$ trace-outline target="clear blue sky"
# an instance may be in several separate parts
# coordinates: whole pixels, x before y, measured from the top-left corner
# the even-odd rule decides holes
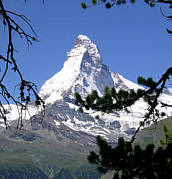
[[[18,52],[16,55],[16,59],[22,70],[25,79],[35,82],[39,89],[44,82],[61,69],[66,58],[66,52],[70,50],[73,46],[73,43],[78,34],[82,34],[86,35],[94,42],[98,45],[103,59],[104,64],[108,66],[113,71],[121,74],[128,79],[136,82],[137,77],[141,75],[145,77],[151,76],[156,79],[170,66],[172,66],[172,35],[166,34],[166,27],[172,27],[172,23],[166,21],[160,12],[159,7],[149,8],[143,1],[145,0],[139,0],[133,5],[129,4],[119,7],[115,7],[110,10],[105,9],[104,6],[99,6],[85,10],[81,9],[80,4],[82,0],[68,0],[64,1],[50,0],[45,0],[45,4],[43,5],[40,0],[28,0],[25,5],[24,0],[6,0],[5,3],[9,10],[14,10],[19,13],[24,14],[31,20],[36,32],[37,32],[40,42],[33,44],[28,52],[26,44],[20,39],[16,43],[16,48]],[[12,74],[11,76],[9,76],[7,84],[10,85],[15,78]],[[2,42],[3,37],[0,37]],[[3,43],[1,42],[1,48]]]

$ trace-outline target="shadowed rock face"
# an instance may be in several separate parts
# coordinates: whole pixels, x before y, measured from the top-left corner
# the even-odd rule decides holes
[[[53,119],[56,126],[59,130],[66,125],[68,129],[77,133],[82,132],[88,135],[94,136],[101,135],[106,138],[112,142],[116,141],[119,136],[124,136],[128,139],[131,133],[127,132],[130,128],[129,124],[126,125],[118,119],[123,119],[119,112],[115,112],[112,116],[110,115],[105,117],[101,114],[96,114],[99,116],[99,120],[94,118],[97,116],[92,113],[85,111],[87,113],[82,113],[78,111],[79,106],[75,106],[74,93],[78,92],[84,97],[91,93],[93,90],[97,90],[99,95],[103,95],[105,86],[115,87],[118,91],[121,88],[128,90],[132,88],[136,89],[141,88],[137,85],[133,83],[128,81],[120,75],[115,73],[111,72],[108,67],[103,64],[99,49],[87,36],[83,35],[79,35],[74,42],[74,46],[71,51],[67,53],[67,58],[61,71],[57,73],[51,78],[45,82],[41,88],[40,93],[41,97],[45,100],[46,104],[46,117]],[[130,127],[135,127],[135,123],[131,123],[134,124]]]
[[[136,90],[142,87],[124,78],[124,77],[119,74],[111,72],[108,67],[103,64],[99,49],[86,35],[79,35],[74,42],[74,47],[67,54],[67,58],[62,69],[51,78],[47,80],[41,88],[40,95],[46,102],[45,115],[43,122],[41,116],[38,112],[31,112],[32,120],[32,128],[27,126],[28,129],[33,131],[46,129],[54,132],[59,139],[63,136],[72,141],[80,141],[84,146],[84,143],[91,143],[95,146],[95,140],[92,139],[99,135],[105,138],[110,142],[115,143],[119,137],[123,136],[127,140],[129,140],[138,126],[144,115],[147,107],[143,101],[140,101],[131,108],[132,114],[128,114],[124,111],[117,111],[110,114],[103,114],[99,112],[91,111],[92,110],[82,112],[79,110],[80,106],[75,105],[74,93],[79,92],[84,97],[94,90],[98,91],[99,95],[103,95],[105,86],[115,87],[116,90],[123,89],[128,90],[132,89]],[[12,137],[22,137],[26,140],[34,140],[34,136],[28,137],[17,133],[18,136],[13,135]],[[172,100],[172,96],[167,95],[163,95],[163,100]],[[93,142],[88,142],[90,137]],[[168,114],[168,115],[172,114],[172,109]],[[10,120],[15,124],[16,124],[14,120]],[[10,116],[12,119],[13,115]]]
[[[37,178],[45,179],[46,178],[62,178],[81,179],[92,178],[99,179],[101,175],[94,167],[88,164],[87,160],[87,156],[90,150],[96,150],[95,137],[81,131],[76,131],[71,129],[65,125],[61,124],[59,128],[55,123],[53,117],[46,116],[44,120],[40,123],[40,116],[34,116],[32,122],[32,126],[28,120],[24,124],[24,128],[20,130],[17,130],[11,126],[10,130],[1,130],[0,139],[0,159],[0,178],[18,179],[22,178],[26,179]],[[15,121],[13,124],[15,125]]]
[[[76,92],[80,92],[82,96],[86,96],[88,94],[93,90],[97,90],[100,95],[103,95],[104,89],[107,85],[114,86],[114,83],[112,78],[111,73],[108,68],[102,64],[102,59],[99,51],[96,45],[87,37],[83,35],[79,35],[75,40],[74,45],[70,52],[67,53],[67,58],[61,71],[57,73],[51,78],[45,82],[45,84],[41,87],[40,94],[44,100],[48,103],[52,103],[57,100],[66,98],[67,96],[73,99],[73,94]]]
[[[78,161],[85,164],[87,155],[90,150],[96,150],[96,142],[95,138],[98,134],[107,139],[111,145],[115,145],[118,138],[122,136],[127,140],[129,140],[135,131],[144,114],[147,107],[143,101],[140,101],[132,107],[133,114],[128,114],[123,111],[117,111],[110,114],[103,114],[100,112],[90,111],[92,110],[81,112],[79,105],[75,105],[74,93],[79,92],[84,97],[93,91],[91,90],[97,90],[99,95],[103,95],[104,89],[106,86],[115,87],[116,90],[123,89],[128,90],[132,89],[136,90],[142,87],[126,79],[119,74],[111,72],[108,67],[102,64],[102,59],[98,48],[89,38],[83,35],[79,35],[74,42],[74,47],[67,54],[67,58],[61,71],[57,73],[51,78],[45,82],[40,91],[40,95],[46,101],[45,114],[44,119],[39,112],[31,112],[30,115],[32,116],[31,121],[23,117],[24,127],[21,131],[16,131],[17,121],[15,117],[17,110],[11,113],[10,118],[10,130],[6,131],[4,129],[2,121],[0,121],[0,138],[1,142],[0,149],[0,156],[2,161],[3,156],[10,156],[9,161],[15,158],[15,164],[16,162],[16,158],[8,153],[15,151],[17,156],[25,161],[31,161],[31,165],[38,167],[40,170],[45,172],[47,176],[51,176],[62,177],[65,173],[68,178],[81,175],[94,178],[94,172],[89,174],[90,170],[85,174],[79,167]],[[163,95],[162,100],[172,100],[172,96],[168,95]],[[70,170],[69,163],[77,169],[78,170]],[[172,115],[172,111],[168,110],[168,115]],[[76,160],[79,156],[81,159]],[[57,159],[56,163],[52,162]]]

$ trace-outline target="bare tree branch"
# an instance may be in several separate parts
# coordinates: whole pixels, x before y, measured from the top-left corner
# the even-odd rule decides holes
[[[23,110],[27,110],[27,106],[31,101],[31,97],[29,96],[33,93],[35,97],[35,105],[40,106],[44,109],[44,102],[39,96],[37,92],[36,85],[33,83],[29,81],[24,80],[24,79],[20,70],[18,67],[14,54],[15,51],[13,41],[13,32],[16,32],[21,38],[23,37],[25,38],[29,48],[33,41],[38,41],[37,36],[31,24],[31,21],[25,16],[5,9],[4,5],[2,0],[0,0],[0,13],[3,25],[7,28],[8,32],[7,37],[8,35],[8,39],[7,50],[4,54],[0,54],[0,58],[5,64],[5,66],[4,71],[0,77],[0,95],[5,102],[10,106],[9,100],[12,100],[16,105],[18,109],[19,113],[19,118],[17,128],[19,128],[19,123],[21,128],[23,125],[23,121],[22,114]],[[18,76],[19,82],[20,80],[19,89],[19,100],[12,96],[8,91],[6,87],[3,83],[4,80],[9,70],[9,65],[12,66],[12,71],[14,71]],[[6,114],[7,114],[5,107],[3,105],[1,99],[0,101],[0,114],[2,119],[3,117],[6,128],[8,127],[7,118]],[[31,33],[31,35],[18,23],[17,22],[15,18],[19,18],[20,19],[22,24],[25,24],[27,29],[30,29]]]

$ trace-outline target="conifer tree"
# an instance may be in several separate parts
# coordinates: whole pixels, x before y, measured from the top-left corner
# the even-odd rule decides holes
[[[166,83],[172,75],[172,66],[166,70],[166,71],[160,78],[158,81],[155,81],[151,78],[146,79],[142,77],[138,77],[138,84],[145,86],[145,90],[140,89],[136,91],[132,90],[126,91],[122,89],[117,92],[113,87],[109,92],[109,88],[105,88],[105,92],[104,96],[97,98],[99,99],[97,105],[94,110],[106,112],[121,110],[128,110],[128,107],[132,106],[134,103],[140,99],[142,99],[148,104],[148,108],[143,120],[129,142],[124,140],[123,138],[119,138],[118,143],[116,147],[110,145],[103,139],[99,135],[97,138],[97,144],[99,149],[99,153],[92,151],[88,157],[89,163],[97,165],[98,170],[104,173],[110,171],[114,172],[113,179],[163,179],[161,178],[171,179],[172,173],[172,136],[170,132],[167,127],[164,127],[165,140],[161,140],[161,144],[166,147],[159,147],[156,150],[153,144],[147,146],[146,149],[143,149],[139,146],[132,146],[134,140],[136,135],[145,124],[152,122],[156,124],[157,120],[162,117],[166,115],[164,112],[160,113],[157,109],[158,104],[162,107],[172,107],[172,104],[166,104],[158,100],[163,91],[166,87]],[[110,9],[112,7],[126,4],[129,1],[125,0],[100,0],[90,1],[88,0],[87,3],[83,2],[81,4],[82,8],[85,9],[93,6],[98,5],[104,4],[106,8]],[[145,0],[145,3],[153,7],[157,4],[163,4],[167,5],[171,10],[172,6],[172,0]],[[172,19],[172,16],[166,16],[162,10],[160,9],[163,16],[168,19]],[[130,3],[134,3],[136,0],[130,0]],[[167,29],[168,33],[172,34],[171,30]],[[111,110],[107,107],[111,104]],[[109,99],[107,104],[107,93]],[[83,102],[83,107],[85,106],[85,102]]]
[[[172,173],[172,143],[170,143],[165,147],[167,148],[159,147],[157,150],[153,144],[149,144],[144,150],[139,145],[133,146],[131,142],[124,141],[124,138],[119,138],[117,146],[113,147],[106,142],[105,140],[100,137],[97,137],[97,144],[99,148],[99,155],[93,151],[91,151],[88,157],[88,161],[92,164],[96,165],[99,171],[104,174],[109,171],[113,171],[113,179],[160,179],[164,178],[167,179],[171,179]]]
[[[92,103],[88,103],[87,100],[82,99],[82,103],[81,106],[87,109],[92,109],[96,111],[109,112],[120,110],[125,110],[136,102],[140,99],[142,99],[148,104],[148,108],[144,118],[140,124],[134,135],[132,136],[131,141],[126,141],[125,142],[123,138],[119,138],[117,146],[113,146],[109,145],[106,141],[99,136],[97,138],[97,144],[99,149],[99,153],[91,151],[89,157],[88,155],[88,160],[91,164],[95,164],[100,172],[105,173],[109,171],[114,171],[113,179],[137,179],[135,178],[144,179],[161,179],[163,178],[170,179],[172,174],[172,132],[169,131],[167,127],[164,127],[165,140],[162,140],[161,143],[163,147],[159,146],[157,150],[153,144],[148,145],[144,150],[139,146],[133,146],[133,142],[135,139],[136,135],[145,124],[152,122],[156,123],[159,118],[164,117],[165,113],[161,113],[156,109],[159,104],[163,107],[172,107],[171,105],[163,103],[158,100],[160,96],[163,92],[167,80],[171,77],[172,73],[172,68],[169,68],[161,77],[157,82],[151,78],[145,79],[142,77],[138,77],[138,83],[146,87],[144,89],[140,89],[136,91],[132,90],[126,91],[122,89],[117,92],[114,88],[111,89],[108,87],[105,88],[103,96],[97,96],[97,101],[93,109]],[[91,95],[88,96],[91,98]]]

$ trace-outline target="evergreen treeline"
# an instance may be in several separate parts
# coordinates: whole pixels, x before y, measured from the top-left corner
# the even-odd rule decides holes
[[[164,129],[165,140],[161,142],[162,146],[155,148],[154,144],[149,144],[144,150],[138,145],[134,146],[132,145],[136,135],[145,124],[151,122],[156,123],[159,118],[165,116],[165,113],[161,113],[157,110],[157,106],[161,104],[162,107],[172,107],[168,104],[164,104],[158,100],[163,91],[165,87],[166,82],[172,74],[172,68],[169,68],[162,76],[158,82],[156,82],[151,78],[145,79],[142,77],[138,77],[138,83],[146,87],[143,89],[138,89],[137,91],[131,90],[126,91],[122,89],[117,92],[114,88],[105,87],[104,94],[102,97],[99,96],[97,91],[94,91],[83,100],[79,93],[75,93],[76,103],[87,109],[87,110],[92,109],[97,111],[108,112],[123,110],[129,111],[127,107],[131,106],[140,99],[143,99],[148,105],[147,111],[143,120],[130,141],[126,141],[125,142],[123,138],[119,138],[118,143],[116,147],[110,145],[103,139],[99,135],[97,138],[97,143],[99,150],[99,154],[93,151],[88,155],[88,160],[91,164],[95,164],[100,172],[104,173],[104,174],[110,171],[114,171],[113,179],[161,179],[163,178],[170,179],[172,175],[172,135],[166,126]]]
[[[154,145],[150,143],[144,150],[138,145],[133,147],[131,142],[126,142],[123,138],[119,138],[117,146],[115,147],[110,146],[105,140],[100,137],[97,137],[97,142],[99,149],[99,155],[93,151],[89,153],[88,160],[91,164],[95,164],[100,172],[105,174],[110,171],[114,171],[113,179],[160,179],[164,178],[167,179],[171,179],[172,173],[172,143],[166,143],[166,147],[162,146],[156,149]],[[166,137],[165,141],[167,142],[168,140]]]

